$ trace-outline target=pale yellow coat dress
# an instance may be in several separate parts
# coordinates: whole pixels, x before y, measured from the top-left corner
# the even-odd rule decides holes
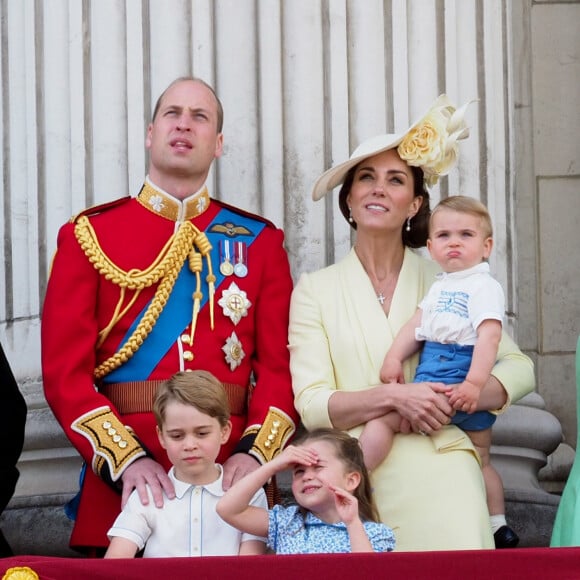
[[[292,295],[289,340],[295,404],[307,429],[332,426],[328,411],[328,400],[336,390],[356,391],[380,384],[379,373],[385,355],[398,331],[412,315],[439,270],[439,266],[407,249],[388,317],[384,314],[373,288],[354,250],[337,264],[313,273],[302,275]],[[382,520],[394,529],[398,551],[492,548],[493,544],[482,476],[476,453],[466,435],[455,426],[448,426],[430,438],[415,434],[397,435],[389,456],[372,474],[374,492]],[[500,346],[500,361],[492,372],[507,389],[511,400],[515,401],[534,388],[533,365],[505,333]],[[418,357],[405,363],[405,379],[411,383]],[[356,437],[361,433],[362,425],[349,431]]]

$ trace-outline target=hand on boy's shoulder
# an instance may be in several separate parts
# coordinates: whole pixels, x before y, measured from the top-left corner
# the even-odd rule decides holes
[[[122,507],[125,506],[133,490],[136,490],[143,505],[149,505],[149,496],[147,490],[147,486],[150,489],[155,505],[159,508],[163,507],[163,491],[169,499],[175,498],[175,490],[172,482],[164,469],[161,465],[150,458],[141,458],[126,468],[122,476],[123,487],[122,496]]]
[[[260,467],[260,465],[258,461],[250,455],[245,453],[236,453],[226,460],[223,465],[223,489],[226,491],[235,483],[242,478]]]

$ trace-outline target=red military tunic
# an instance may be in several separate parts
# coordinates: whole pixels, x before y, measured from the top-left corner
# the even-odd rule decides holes
[[[156,437],[154,417],[150,409],[153,381],[166,380],[177,371],[200,368],[210,371],[230,389],[233,432],[218,459],[221,463],[235,451],[248,451],[261,462],[271,459],[292,435],[297,417],[293,403],[287,344],[288,313],[292,283],[282,232],[263,219],[209,198],[206,188],[182,203],[146,183],[137,198],[129,198],[86,212],[61,228],[44,304],[42,320],[42,360],[45,395],[59,423],[88,465],[70,546],[108,546],[107,531],[120,510],[120,477],[127,466],[147,453],[169,469],[168,460]],[[213,277],[216,289],[212,308],[210,299]],[[191,257],[198,265],[198,273],[192,273]],[[199,299],[199,313],[195,313],[193,296]]]

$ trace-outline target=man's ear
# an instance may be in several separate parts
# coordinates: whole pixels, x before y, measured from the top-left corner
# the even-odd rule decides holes
[[[147,128],[145,139],[145,145],[146,149],[150,149],[152,141],[152,130],[153,126],[151,122]]]

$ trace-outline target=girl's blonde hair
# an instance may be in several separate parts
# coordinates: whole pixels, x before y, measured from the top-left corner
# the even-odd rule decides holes
[[[346,472],[358,472],[361,477],[361,481],[353,493],[358,502],[359,513],[362,521],[380,522],[380,516],[373,497],[369,473],[364,462],[363,452],[357,439],[338,429],[328,428],[318,428],[300,435],[293,441],[293,445],[304,446],[310,441],[324,441],[329,443],[336,449],[336,457],[344,464]]]

